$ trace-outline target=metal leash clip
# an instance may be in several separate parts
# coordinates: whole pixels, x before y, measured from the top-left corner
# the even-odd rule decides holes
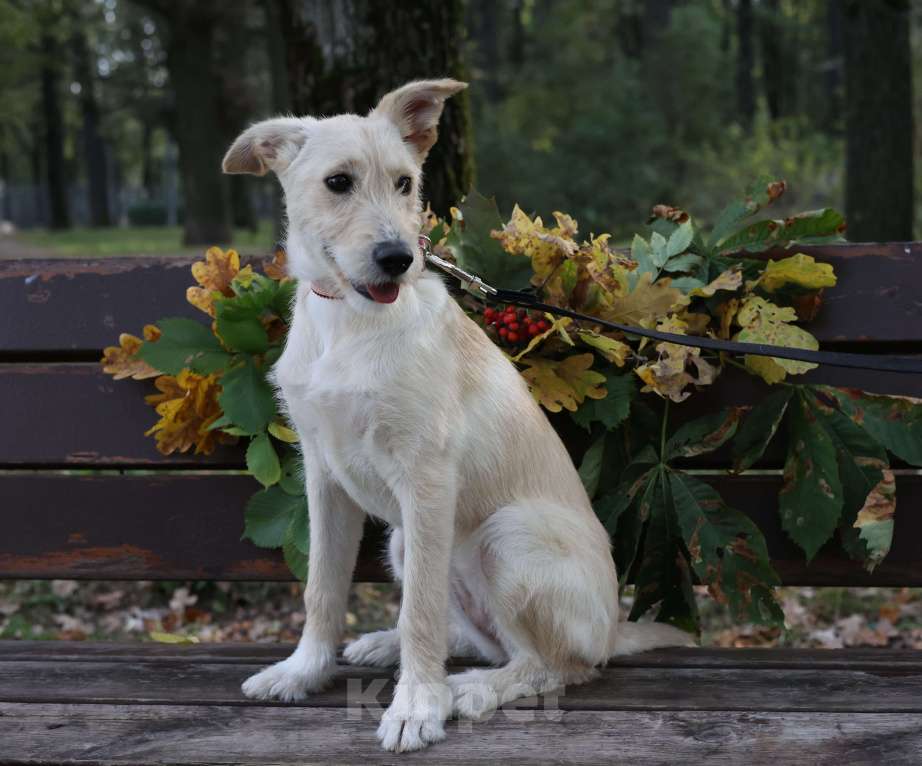
[[[458,280],[465,289],[484,298],[495,296],[498,292],[495,288],[485,283],[481,278],[466,271],[454,264],[434,254],[432,250],[430,237],[423,235],[419,235],[419,244],[427,263],[432,265]]]

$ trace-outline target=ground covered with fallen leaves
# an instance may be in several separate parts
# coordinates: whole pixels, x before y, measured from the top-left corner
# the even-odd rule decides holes
[[[209,642],[228,641],[297,641],[303,620],[299,586],[292,583],[83,582],[58,579],[54,581],[0,581],[0,639],[114,640],[143,641],[169,639]],[[768,629],[750,625],[734,625],[724,611],[699,592],[704,645],[731,647],[754,646],[778,646],[832,648],[863,646],[922,649],[922,589],[848,588],[782,588],[777,592],[785,614],[786,629]],[[347,619],[348,636],[395,625],[399,606],[399,591],[391,585],[354,584]],[[628,610],[631,597],[629,589],[622,600]]]

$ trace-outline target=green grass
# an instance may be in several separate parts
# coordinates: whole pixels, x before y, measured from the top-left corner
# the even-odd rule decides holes
[[[21,243],[46,250],[55,257],[90,257],[136,255],[193,254],[202,252],[205,248],[200,246],[190,247],[182,246],[182,227],[139,227],[77,228],[65,231],[31,230],[20,232],[17,236]],[[271,221],[261,221],[258,231],[243,230],[235,231],[232,246],[243,253],[270,253],[274,241]]]

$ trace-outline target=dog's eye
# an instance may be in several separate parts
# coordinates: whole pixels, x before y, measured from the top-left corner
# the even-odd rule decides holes
[[[412,190],[412,179],[408,176],[403,176],[398,179],[396,186],[397,190],[404,195],[409,195]]]
[[[325,179],[324,183],[329,190],[337,194],[343,194],[349,192],[353,186],[353,181],[351,177],[345,174],[335,174]]]

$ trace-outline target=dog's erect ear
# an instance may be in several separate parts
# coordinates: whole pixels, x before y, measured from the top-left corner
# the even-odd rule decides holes
[[[223,159],[222,167],[224,172],[230,174],[245,174],[264,175],[270,170],[280,174],[286,169],[298,154],[307,137],[305,120],[301,118],[283,117],[268,120],[254,124],[240,135],[234,142]]]
[[[451,79],[442,79],[412,82],[385,95],[371,113],[386,117],[396,124],[404,141],[411,145],[422,163],[437,138],[437,127],[446,99],[466,88],[468,84]]]

